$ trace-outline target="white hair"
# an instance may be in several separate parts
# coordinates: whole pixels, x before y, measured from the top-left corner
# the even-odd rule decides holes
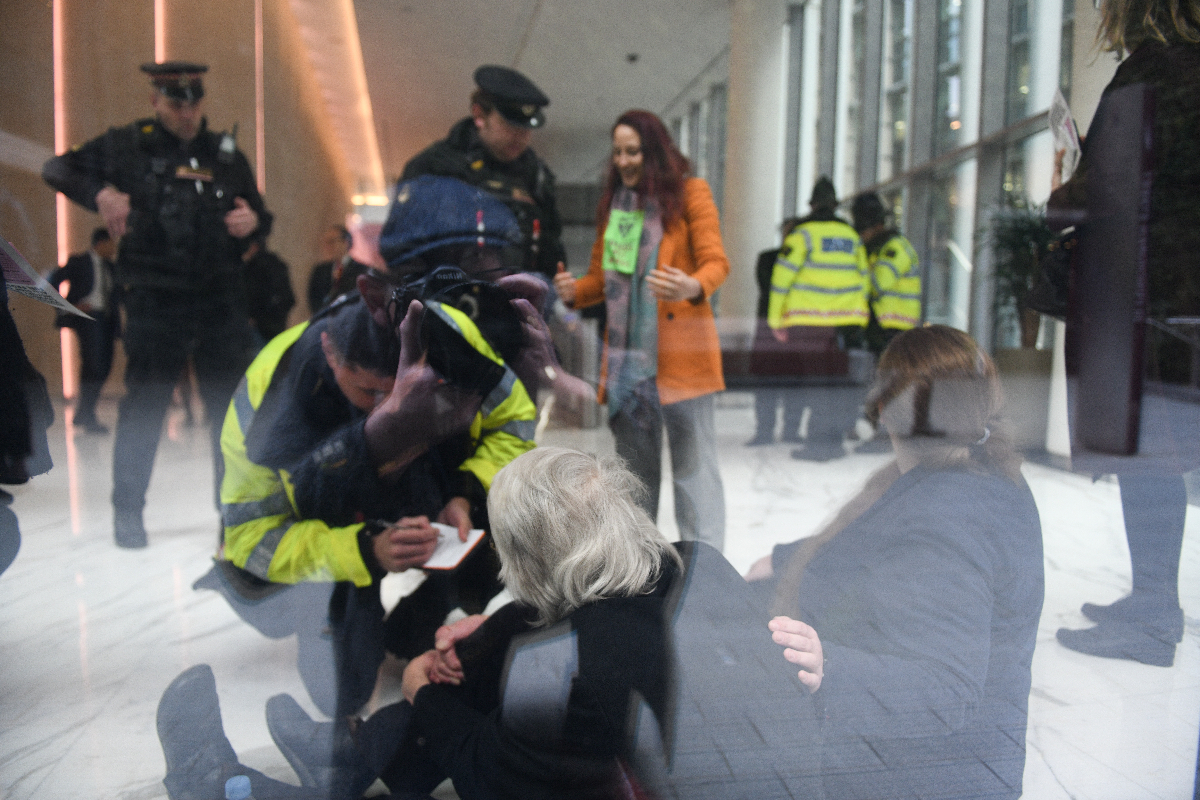
[[[515,598],[537,610],[540,625],[559,620],[586,603],[608,597],[627,597],[652,591],[667,558],[682,566],[679,556],[636,501],[641,484],[618,459],[594,456],[566,448],[540,447],[514,459],[496,475],[489,493],[488,507],[492,533],[502,564],[500,577]]]

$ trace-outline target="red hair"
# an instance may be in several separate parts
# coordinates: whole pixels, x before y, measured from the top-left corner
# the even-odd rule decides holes
[[[621,124],[632,128],[640,138],[643,161],[642,177],[635,190],[639,195],[644,206],[645,200],[652,197],[657,200],[662,215],[664,229],[683,214],[683,183],[691,172],[691,164],[675,145],[666,127],[658,116],[646,110],[635,109],[624,112],[614,124],[611,133]],[[615,192],[622,184],[619,172],[610,157],[610,164],[597,212],[598,225],[602,228],[606,224]]]

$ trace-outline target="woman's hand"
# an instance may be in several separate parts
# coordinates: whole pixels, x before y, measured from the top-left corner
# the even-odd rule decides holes
[[[769,554],[754,562],[743,578],[748,582],[763,580],[773,577],[773,573],[772,556]]]
[[[401,690],[405,700],[412,703],[418,691],[423,687],[431,682],[429,675],[432,664],[437,654],[436,650],[430,650],[411,660],[403,672]]]
[[[658,300],[670,302],[699,300],[703,295],[703,287],[697,279],[679,269],[669,266],[664,266],[659,269],[652,270],[647,276],[646,280],[650,287],[652,292]]]
[[[784,658],[802,668],[798,673],[799,680],[809,689],[810,693],[818,691],[822,681],[824,660],[822,647],[817,632],[808,624],[783,616],[772,618],[768,625],[774,642],[784,646]]]
[[[457,496],[452,498],[441,511],[437,518],[437,522],[450,525],[456,527],[461,541],[466,543],[471,529],[470,502],[466,497]]]
[[[567,307],[572,307],[576,298],[576,280],[574,276],[565,270],[565,265],[559,261],[557,274],[554,277],[554,283],[555,289],[559,297]]]
[[[435,634],[435,657],[428,672],[428,676],[431,682],[458,685],[464,677],[462,666],[455,649],[457,642],[468,637],[487,619],[486,615],[479,614],[466,617],[450,625],[440,627]]]

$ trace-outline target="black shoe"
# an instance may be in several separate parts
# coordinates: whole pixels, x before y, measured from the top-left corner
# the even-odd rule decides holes
[[[781,437],[781,441],[786,444],[802,444],[805,440],[797,433],[789,433],[785,432]]]
[[[1124,622],[1107,622],[1086,630],[1059,629],[1056,634],[1058,641],[1067,648],[1078,652],[1099,657],[1130,660],[1154,666],[1169,667],[1173,665],[1176,645],[1161,634],[1155,635],[1142,626]]]
[[[166,763],[167,773],[163,781],[171,800],[206,800],[222,797],[227,768],[238,766],[236,754],[224,734],[213,672],[207,664],[200,664],[187,670],[176,677],[163,693],[157,709],[157,730]]]
[[[141,510],[127,510],[115,509],[114,514],[114,536],[116,543],[119,547],[132,549],[145,548],[148,544],[147,535],[143,523]]]
[[[84,430],[87,434],[105,435],[109,433],[109,428],[94,418],[82,420],[77,420],[73,423],[75,428]]]
[[[1143,592],[1135,592],[1107,605],[1084,603],[1081,610],[1085,617],[1097,623],[1116,622],[1124,622],[1137,624],[1175,643],[1182,641],[1184,627],[1182,611],[1175,601],[1167,599],[1161,596]]]
[[[767,432],[757,432],[754,437],[746,442],[744,446],[751,447],[774,444],[774,438],[773,433]]]
[[[792,450],[791,459],[822,463],[840,458],[845,455],[845,451],[840,443],[831,444],[808,444],[803,447]]]

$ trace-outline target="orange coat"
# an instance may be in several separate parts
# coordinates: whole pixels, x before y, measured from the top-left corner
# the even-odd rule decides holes
[[[721,239],[718,214],[707,182],[692,177],[685,182],[683,216],[665,229],[658,253],[658,265],[675,267],[695,277],[704,289],[698,301],[658,302],[657,331],[657,385],[661,403],[669,404],[724,390],[720,347],[709,298],[728,276],[729,264]],[[588,272],[576,282],[575,308],[600,303],[604,298],[603,245],[604,229],[598,228]],[[603,358],[599,399],[604,400],[607,362]]]

